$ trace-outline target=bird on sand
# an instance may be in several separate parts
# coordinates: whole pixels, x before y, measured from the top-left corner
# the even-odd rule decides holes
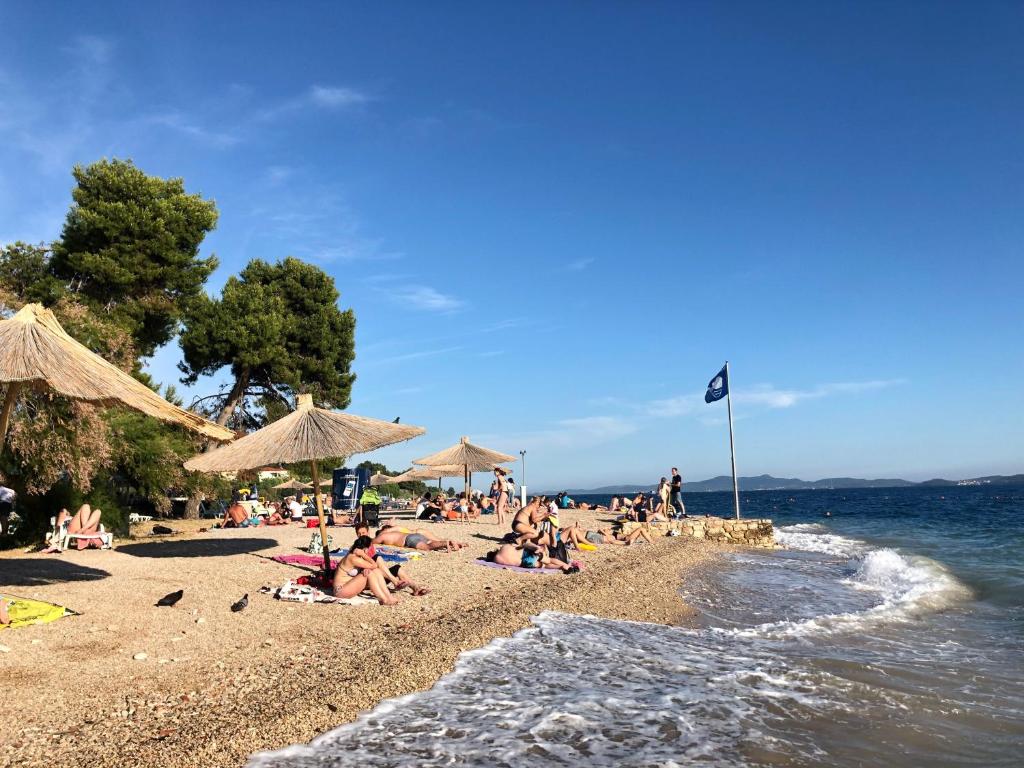
[[[157,607],[170,607],[175,605],[183,596],[183,590],[178,590],[178,591],[170,593],[159,599],[155,605]]]
[[[243,597],[231,606],[231,612],[239,612],[243,610],[248,604],[248,594],[246,593]]]

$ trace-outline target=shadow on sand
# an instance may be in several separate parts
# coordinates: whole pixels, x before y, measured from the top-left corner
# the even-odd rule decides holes
[[[250,553],[278,546],[278,542],[274,539],[256,538],[219,538],[215,539],[192,539],[168,541],[157,541],[119,545],[115,548],[118,553],[139,557],[159,558],[170,557],[219,557]]]
[[[76,581],[91,581],[104,579],[112,575],[107,571],[56,559],[36,558],[0,559],[0,584],[15,586],[37,586]]]

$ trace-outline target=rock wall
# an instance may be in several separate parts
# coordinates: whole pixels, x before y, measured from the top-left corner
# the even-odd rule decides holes
[[[717,517],[692,517],[668,522],[644,523],[626,522],[623,529],[627,532],[639,526],[643,526],[654,536],[662,536],[674,530],[679,535],[700,539],[763,548],[774,548],[775,544],[773,526],[771,519],[725,519]]]

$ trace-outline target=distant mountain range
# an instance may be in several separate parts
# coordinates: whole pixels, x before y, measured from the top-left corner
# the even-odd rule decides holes
[[[845,477],[827,478],[815,481],[806,481],[794,478],[779,478],[769,475],[738,478],[741,491],[754,491],[820,489],[887,488],[918,486],[934,486],[938,487],[988,485],[1024,485],[1024,473],[1010,476],[999,475],[957,480],[950,480],[938,478],[922,482],[914,482],[901,479],[864,479]],[[711,492],[732,490],[732,477],[722,475],[702,481],[685,481],[684,492]],[[569,495],[578,494],[615,495],[633,493],[639,490],[649,491],[655,487],[650,484],[634,484],[630,485],[611,485],[590,489],[568,489]]]

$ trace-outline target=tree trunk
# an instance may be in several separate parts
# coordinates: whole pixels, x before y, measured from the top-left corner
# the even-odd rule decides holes
[[[243,398],[248,387],[250,379],[250,373],[248,368],[243,368],[239,374],[230,392],[223,408],[216,421],[219,426],[225,426],[239,403]]]
[[[217,425],[225,426],[236,408],[243,398],[248,387],[250,378],[249,369],[243,369],[236,380],[230,392],[223,408],[216,420]],[[198,519],[200,509],[202,493],[197,490],[189,494],[184,513],[184,519]],[[207,441],[204,452],[211,450],[214,446],[213,441]]]

